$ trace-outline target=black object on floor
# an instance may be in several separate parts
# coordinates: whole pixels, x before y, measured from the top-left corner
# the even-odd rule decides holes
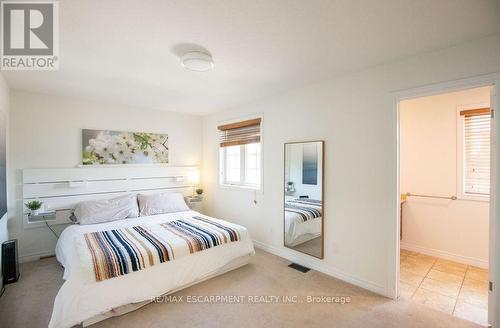
[[[305,273],[311,270],[310,269],[310,268],[305,267],[295,263],[291,263],[289,266],[289,267],[299,271],[303,273]]]
[[[15,239],[13,240],[9,240],[2,243],[2,264],[3,284],[5,285],[17,282],[19,278],[19,268],[18,253],[17,240]]]

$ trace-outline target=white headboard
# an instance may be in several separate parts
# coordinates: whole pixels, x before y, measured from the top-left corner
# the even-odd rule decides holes
[[[23,169],[23,204],[32,200],[42,200],[47,211],[56,211],[56,221],[50,221],[50,225],[70,223],[69,217],[76,204],[84,200],[112,198],[127,193],[149,193],[167,191],[180,192],[187,196],[191,194],[195,182],[193,178],[197,175],[198,169],[194,166],[170,167],[164,166],[147,166],[129,167],[114,166],[110,167],[92,167],[49,169]],[[25,228],[40,226],[44,223],[29,223],[27,215],[23,215]],[[23,205],[24,213],[27,210]]]

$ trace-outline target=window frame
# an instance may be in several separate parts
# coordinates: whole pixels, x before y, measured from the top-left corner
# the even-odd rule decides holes
[[[464,189],[464,184],[465,176],[464,172],[465,164],[464,137],[464,126],[465,116],[460,115],[460,111],[479,108],[483,108],[490,107],[490,103],[483,102],[469,105],[463,105],[457,106],[456,116],[457,118],[457,170],[457,199],[485,202],[490,202],[491,191],[488,195],[466,193]],[[490,155],[491,153],[491,142],[492,138],[490,141]],[[490,177],[491,175],[491,166],[490,168]],[[491,180],[490,185],[491,187]]]
[[[264,180],[263,177],[264,158],[263,154],[264,136],[264,119],[262,114],[256,115],[242,117],[235,119],[219,122],[219,124],[229,124],[259,118],[261,119],[260,128],[260,184],[258,185],[244,184],[244,180],[246,168],[246,161],[245,159],[246,153],[244,145],[239,145],[240,149],[240,183],[234,183],[226,181],[225,169],[227,156],[225,155],[226,147],[221,147],[218,145],[218,179],[218,186],[222,189],[234,189],[251,190],[256,192],[263,193]]]

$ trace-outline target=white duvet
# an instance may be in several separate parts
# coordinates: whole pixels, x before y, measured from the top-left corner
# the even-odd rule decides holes
[[[247,230],[243,227],[236,226],[244,232],[240,234],[242,240],[221,245],[186,256],[179,259],[162,263],[149,268],[99,282],[95,281],[92,267],[89,268],[89,258],[85,258],[85,246],[84,233],[141,225],[156,224],[196,215],[205,216],[195,211],[185,211],[176,213],[142,217],[92,225],[73,225],[68,227],[62,232],[56,247],[56,255],[58,260],[64,267],[64,283],[56,297],[49,328],[59,328],[72,327],[98,315],[103,314],[121,306],[150,300],[154,297],[162,295],[215,273],[231,261],[240,257],[254,254],[253,244]]]

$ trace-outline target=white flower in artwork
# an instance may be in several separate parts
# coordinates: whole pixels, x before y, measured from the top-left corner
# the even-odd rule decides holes
[[[84,164],[117,164],[140,163],[168,163],[168,136],[160,134],[124,132],[104,131],[96,131],[97,133],[94,138],[89,138],[84,148],[83,160]]]
[[[132,144],[129,139],[126,135],[118,135],[113,142],[113,157],[117,163],[122,164],[133,162],[134,156],[131,150]]]

